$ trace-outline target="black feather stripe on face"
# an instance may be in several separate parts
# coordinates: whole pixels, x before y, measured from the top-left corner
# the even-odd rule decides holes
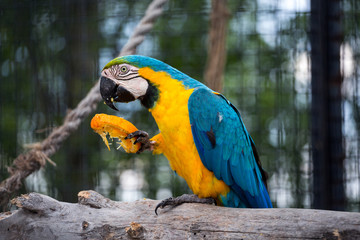
[[[115,101],[122,102],[130,102],[136,100],[133,94],[130,92],[125,88],[121,86],[118,86],[117,89],[116,93],[116,97],[114,99]]]
[[[141,103],[144,107],[149,109],[153,108],[155,104],[159,97],[159,90],[155,85],[148,81],[149,86],[148,87],[146,93],[143,97],[140,98]]]

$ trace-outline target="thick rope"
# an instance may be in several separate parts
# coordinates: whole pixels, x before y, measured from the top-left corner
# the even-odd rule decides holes
[[[10,175],[11,176],[0,183],[0,206],[5,206],[8,202],[11,194],[20,188],[23,180],[32,173],[38,170],[45,165],[47,161],[55,165],[49,158],[51,156],[58,150],[63,142],[80,126],[81,122],[97,108],[97,104],[101,101],[101,98],[99,90],[100,86],[100,78],[95,85],[90,90],[83,100],[78,104],[76,108],[70,111],[66,116],[63,124],[59,127],[53,130],[49,136],[45,139],[42,142],[30,145],[31,150],[18,156],[14,161],[12,166],[8,168]],[[163,13],[163,7],[167,0],[153,0],[146,10],[145,15],[138,24],[129,40],[122,49],[119,56],[124,55],[134,54],[138,45],[142,43],[147,33],[151,31],[155,21]]]
[[[124,46],[119,56],[124,55],[129,55],[134,53],[138,45],[143,42],[144,39],[146,34],[152,29],[155,21],[161,15],[163,11],[163,5],[168,1],[166,0],[161,0],[157,1],[153,1],[148,7],[145,13],[145,15],[135,29],[132,35],[128,41]]]

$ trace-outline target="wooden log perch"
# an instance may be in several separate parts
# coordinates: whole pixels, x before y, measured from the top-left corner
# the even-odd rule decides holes
[[[11,200],[19,209],[14,211],[0,214],[0,239],[141,239],[344,239],[360,239],[360,213],[343,212],[303,209],[237,209],[197,204],[184,204],[175,208],[167,208],[159,210],[159,216],[155,215],[154,208],[160,201],[148,200],[141,200],[133,202],[114,202],[93,191],[83,191],[78,194],[79,199],[78,203],[72,203],[60,202],[42,194],[32,193]]]

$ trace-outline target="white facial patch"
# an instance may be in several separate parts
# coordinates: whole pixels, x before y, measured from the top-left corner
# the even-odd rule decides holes
[[[148,88],[148,83],[146,80],[139,76],[128,81],[123,81],[119,80],[115,82],[119,84],[119,85],[123,87],[127,90],[133,94],[136,99],[140,97],[145,95]]]
[[[109,68],[107,69],[106,69],[101,72],[101,76],[103,77],[110,78],[111,80],[112,76],[112,75]]]
[[[116,69],[110,68],[106,69],[101,72],[101,76],[112,80],[117,84],[121,86],[131,93],[133,94],[133,95],[136,99],[140,97],[145,95],[148,88],[148,82],[137,73],[139,69],[133,66],[126,64],[122,64],[114,67]],[[121,66],[126,66],[128,69],[128,71],[123,73],[118,74],[116,73],[119,73],[119,68],[121,71]]]

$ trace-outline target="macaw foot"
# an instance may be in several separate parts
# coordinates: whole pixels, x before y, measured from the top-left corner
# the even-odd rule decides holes
[[[136,152],[137,154],[141,153],[146,150],[148,150],[152,151],[154,147],[155,142],[154,141],[150,141],[149,135],[147,132],[140,130],[127,134],[129,135],[124,138],[126,139],[130,139],[136,137],[138,138],[134,141],[134,144],[139,143],[141,143],[141,145],[140,149]]]
[[[208,198],[200,198],[196,195],[192,194],[184,194],[180,196],[175,198],[171,197],[163,200],[156,206],[155,211],[156,215],[158,215],[157,212],[158,208],[163,208],[166,206],[173,206],[175,207],[184,203],[194,203],[211,204],[215,204],[216,206],[216,201],[215,199],[210,197]]]

